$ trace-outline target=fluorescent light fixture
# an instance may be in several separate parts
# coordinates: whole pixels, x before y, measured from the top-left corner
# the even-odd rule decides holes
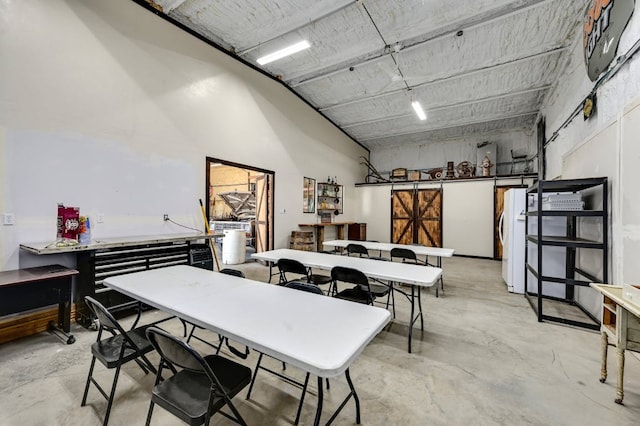
[[[302,41],[272,53],[264,56],[257,59],[257,63],[261,65],[265,65],[266,64],[301,51],[310,47],[310,44],[305,40]]]
[[[427,118],[425,113],[420,104],[418,101],[413,101],[411,105],[412,105],[413,108],[418,116],[420,120],[424,120]]]

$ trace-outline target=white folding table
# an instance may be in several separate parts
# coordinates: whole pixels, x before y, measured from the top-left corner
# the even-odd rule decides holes
[[[435,247],[429,247],[421,245],[414,245],[387,243],[368,241],[346,240],[341,239],[322,242],[325,245],[331,247],[344,249],[350,244],[360,244],[368,250],[377,250],[380,252],[389,252],[394,248],[399,248],[412,250],[417,256],[425,256],[425,262],[429,265],[428,258],[429,256],[436,257],[436,267],[442,268],[442,257],[452,257],[454,253],[454,249]],[[444,292],[443,276],[440,276],[441,287]],[[436,297],[438,297],[438,289],[436,286]]]
[[[394,282],[407,284],[411,286],[411,295],[405,294],[411,303],[411,308],[408,338],[408,352],[411,352],[411,343],[413,326],[419,317],[421,324],[421,328],[424,329],[424,323],[420,298],[421,288],[434,286],[442,274],[442,269],[433,267],[396,262],[388,262],[377,260],[306,251],[287,249],[278,249],[252,254],[252,258],[268,262],[270,267],[270,277],[272,265],[282,258],[295,259],[307,267],[329,270],[336,266],[358,269],[368,277],[391,282],[392,286]],[[415,315],[415,302],[417,298],[419,311]]]
[[[318,403],[314,425],[320,424],[322,405],[322,379],[345,374],[351,391],[327,423],[331,423],[349,399],[353,396],[356,407],[356,422],[360,423],[359,400],[349,374],[349,366],[390,320],[390,313],[384,309],[316,295],[185,265],[181,265],[106,278],[104,282],[106,286],[154,307],[172,314],[189,322],[212,331],[318,376]]]

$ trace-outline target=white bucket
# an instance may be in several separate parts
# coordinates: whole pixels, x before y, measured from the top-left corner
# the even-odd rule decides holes
[[[241,264],[245,262],[246,250],[246,234],[244,230],[225,230],[222,247],[222,262],[225,264]]]

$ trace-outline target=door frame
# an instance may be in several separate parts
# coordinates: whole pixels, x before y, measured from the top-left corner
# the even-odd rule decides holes
[[[501,260],[502,256],[498,257],[498,251],[499,229],[498,231],[499,223],[499,218],[497,214],[497,195],[500,189],[508,188],[505,191],[509,189],[517,189],[528,188],[528,186],[521,184],[515,184],[499,185],[495,184],[494,187],[494,193],[493,212],[494,224],[493,247],[493,260]]]
[[[210,215],[210,193],[209,191],[211,182],[210,179],[210,167],[214,163],[232,167],[259,172],[270,176],[270,179],[267,179],[267,183],[271,183],[271,188],[267,188],[266,194],[269,197],[267,201],[267,211],[266,215],[267,219],[265,241],[265,246],[267,250],[273,250],[273,241],[274,217],[273,213],[275,194],[275,172],[273,171],[249,165],[237,163],[225,160],[207,156],[205,163],[205,192],[206,196],[205,209],[206,218],[209,219]],[[256,243],[256,247],[259,245]]]

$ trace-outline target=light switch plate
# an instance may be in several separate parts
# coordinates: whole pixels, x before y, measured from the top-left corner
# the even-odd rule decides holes
[[[14,214],[12,213],[4,213],[3,224],[7,226],[15,224],[14,223]]]

